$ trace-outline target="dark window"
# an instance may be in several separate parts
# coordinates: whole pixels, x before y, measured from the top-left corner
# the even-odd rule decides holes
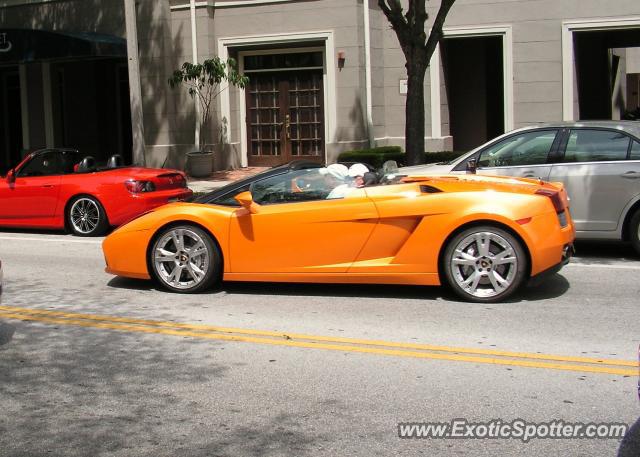
[[[246,185],[230,193],[220,197],[210,202],[212,204],[235,207],[239,207],[240,205],[235,199],[236,196],[241,193],[249,190],[250,186]]]
[[[65,174],[70,174],[75,172],[75,166],[79,164],[85,156],[81,153],[73,151],[63,151],[61,155],[62,165],[64,175]]]
[[[248,56],[244,57],[244,71],[259,70],[279,69],[292,68],[308,68],[323,67],[323,52],[307,52],[305,53],[298,53],[276,54]]]
[[[632,160],[640,160],[640,142],[636,141],[634,141],[632,146],[630,158]]]
[[[510,137],[482,151],[478,161],[478,167],[485,167],[514,166],[523,165],[535,165],[547,163],[548,156],[556,136],[556,130],[546,130],[542,131],[529,132]]]
[[[588,130],[572,130],[567,145],[565,155],[563,161],[568,163],[577,162],[618,161],[626,159],[630,138],[621,132],[610,130]]]
[[[59,152],[52,151],[39,154],[31,160],[23,167],[19,170],[19,176],[23,177],[32,176],[49,176],[62,174],[63,171]]]

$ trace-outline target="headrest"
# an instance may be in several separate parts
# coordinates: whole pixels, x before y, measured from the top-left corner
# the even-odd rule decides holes
[[[113,154],[108,160],[107,164],[107,168],[115,168],[120,167],[124,165],[124,160],[122,156],[118,154]]]
[[[83,173],[95,171],[96,168],[95,163],[95,159],[91,156],[87,156],[82,159],[82,160],[78,165],[78,170],[76,170],[80,173]]]

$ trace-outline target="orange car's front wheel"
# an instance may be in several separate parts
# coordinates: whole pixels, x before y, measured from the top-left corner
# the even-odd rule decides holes
[[[506,298],[519,288],[526,276],[528,267],[526,254],[520,241],[507,231],[493,226],[475,226],[461,232],[450,241],[445,250],[443,266],[447,281],[455,293],[467,300],[478,302],[495,302]]]
[[[152,276],[159,284],[170,291],[182,293],[197,293],[209,288],[220,277],[221,257],[219,249],[209,234],[199,227],[191,225],[169,226],[158,233],[149,252],[149,265]]]

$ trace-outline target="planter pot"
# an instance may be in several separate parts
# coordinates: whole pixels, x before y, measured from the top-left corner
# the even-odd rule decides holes
[[[193,177],[209,177],[213,171],[213,152],[189,152],[187,155],[187,164],[186,168],[189,175]]]

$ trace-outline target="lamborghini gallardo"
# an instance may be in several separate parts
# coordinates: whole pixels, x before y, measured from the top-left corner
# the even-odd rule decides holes
[[[530,279],[539,279],[559,270],[571,257],[575,232],[565,191],[561,184],[544,182],[536,179],[493,177],[471,175],[384,177],[384,183],[367,178],[368,185],[356,186],[337,164],[326,167],[304,162],[293,162],[226,186],[189,203],[172,203],[156,209],[120,227],[103,241],[107,273],[134,278],[152,279],[169,291],[187,293],[199,292],[225,281],[256,281],[322,283],[398,284],[434,286],[446,284],[463,299],[478,302],[492,302],[506,299]],[[337,186],[349,187],[339,198],[329,197]]]

